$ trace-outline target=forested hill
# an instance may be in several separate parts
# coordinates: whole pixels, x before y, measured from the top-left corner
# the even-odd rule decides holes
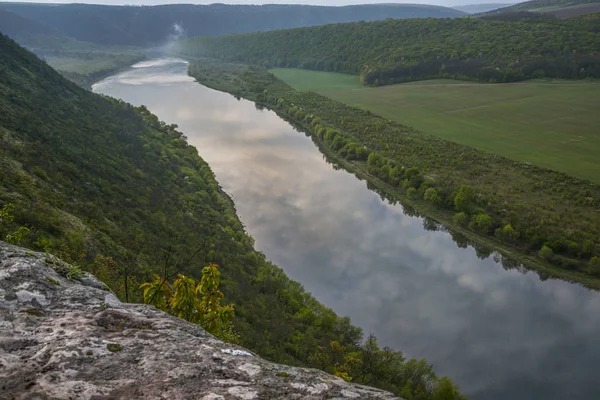
[[[600,13],[566,20],[543,18],[521,18],[509,21],[477,18],[391,20],[342,24],[240,35],[194,38],[178,43],[174,50],[181,54],[194,57],[204,56],[271,67],[290,67],[339,72],[360,75],[364,84],[379,85],[435,78],[446,78],[496,82],[509,82],[538,77],[583,78],[600,76]]]
[[[7,10],[0,8],[0,32],[17,41],[20,45],[24,46],[33,51],[37,54],[42,53],[50,54],[55,53],[64,53],[77,51],[85,53],[89,56],[91,52],[99,50],[108,50],[111,48],[88,42],[81,42],[42,23],[22,16]]]
[[[596,8],[595,12],[600,11],[600,0],[531,0],[506,7],[500,8],[492,12],[505,12],[524,11],[549,12],[564,9],[577,7],[578,8],[585,6],[590,9]]]
[[[332,373],[340,372],[347,355],[355,362],[343,371],[356,382],[381,387],[399,393],[419,393],[419,399],[441,398],[438,392],[455,392],[449,379],[437,378],[426,361],[405,361],[401,353],[379,348],[374,337],[363,346],[361,330],[320,303],[253,248],[253,240],[246,234],[230,199],[222,192],[211,170],[175,126],[162,123],[144,107],[135,107],[118,100],[94,94],[78,87],[4,35],[0,35],[0,189],[0,238],[32,249],[51,253],[67,262],[78,264],[103,281],[124,300],[140,301],[139,284],[150,279],[152,271],[170,277],[183,273],[198,279],[203,266],[216,262],[221,272],[221,286],[226,302],[234,304],[236,317],[234,323],[242,345],[271,360],[290,364],[316,367]]]
[[[59,33],[40,23],[21,16],[9,11],[0,8],[0,31],[11,37],[21,37],[26,38],[30,36],[41,35],[60,35]]]
[[[439,18],[464,16],[466,13],[450,8],[426,5],[408,4],[382,4],[335,7],[299,5],[227,5],[223,4],[201,5],[182,4],[154,6],[111,6],[76,4],[50,5],[26,3],[8,3],[0,7],[43,24],[57,31],[81,41],[112,45],[137,45],[144,46],[161,44],[178,35],[185,37],[206,36],[263,31],[343,22],[380,20],[388,18]]]
[[[510,6],[513,4],[501,3],[483,3],[479,4],[472,4],[460,6],[453,6],[454,9],[465,12],[469,14],[473,14],[486,12]]]

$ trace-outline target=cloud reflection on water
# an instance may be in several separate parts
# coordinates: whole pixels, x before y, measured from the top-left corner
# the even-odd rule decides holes
[[[595,370],[600,354],[600,298],[598,293],[561,281],[541,281],[536,274],[504,269],[490,258],[481,261],[473,248],[459,249],[448,233],[425,231],[422,219],[404,215],[400,205],[390,205],[345,171],[336,171],[326,162],[310,140],[269,111],[257,111],[252,103],[201,87],[185,75],[185,65],[165,62],[137,68],[102,82],[94,89],[137,104],[144,104],[168,123],[176,123],[211,166],[220,182],[236,201],[238,211],[259,249],[320,300],[340,314],[349,316],[367,332],[375,332],[382,344],[403,349],[407,355],[427,358],[440,374],[448,374],[474,399],[589,399],[598,394]]]

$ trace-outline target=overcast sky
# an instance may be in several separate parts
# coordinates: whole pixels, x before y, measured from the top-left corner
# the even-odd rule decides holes
[[[425,0],[398,1],[382,0],[272,0],[268,1],[246,0],[238,0],[230,1],[226,0],[218,1],[197,1],[175,0],[77,0],[76,3],[102,4],[119,5],[146,5],[169,4],[207,4],[216,3],[239,4],[304,4],[327,5],[332,6],[354,4],[379,3],[416,3],[449,6],[453,6],[470,4],[493,3],[516,3],[520,0]],[[68,1],[54,0],[34,0],[28,2],[45,3],[68,3]],[[18,0],[12,0],[10,2],[20,1]]]

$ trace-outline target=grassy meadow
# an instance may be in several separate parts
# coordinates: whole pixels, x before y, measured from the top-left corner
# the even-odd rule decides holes
[[[506,84],[484,84],[446,80],[436,80],[416,82],[374,88],[361,86],[357,76],[292,69],[276,69],[271,71],[278,77],[298,90],[312,90],[349,105],[365,109],[389,119],[444,138],[511,158],[564,172],[574,176],[600,183],[600,96],[600,82],[590,81],[546,81],[540,80]]]

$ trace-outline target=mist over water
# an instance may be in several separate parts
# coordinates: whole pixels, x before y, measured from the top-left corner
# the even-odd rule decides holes
[[[176,123],[212,168],[222,186],[234,199],[240,216],[259,249],[322,302],[342,315],[347,315],[367,333],[375,332],[381,345],[402,349],[408,357],[428,358],[438,374],[450,376],[472,400],[483,399],[593,399],[599,397],[596,368],[600,352],[600,295],[577,285],[555,280],[541,281],[536,273],[523,273],[516,269],[506,270],[491,257],[479,259],[474,248],[459,249],[447,232],[424,230],[425,220],[405,215],[402,207],[383,200],[352,175],[327,163],[310,139],[271,112],[257,110],[253,103],[208,89],[196,83],[186,73],[187,63],[176,59],[160,59],[139,63],[129,70],[94,85],[94,90],[139,105],[143,104],[167,123]]]

